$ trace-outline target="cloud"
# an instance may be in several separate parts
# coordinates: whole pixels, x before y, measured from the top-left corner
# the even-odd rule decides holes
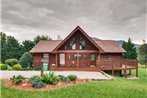
[[[145,39],[146,31],[146,0],[91,0],[42,0],[29,0],[3,0],[2,3],[2,17],[3,31],[10,35],[14,35],[15,37],[21,41],[27,39],[31,39],[34,37],[39,34],[46,34],[50,36],[55,39],[56,39],[58,34],[60,34],[62,38],[64,38],[78,25],[79,25],[86,31],[87,31],[90,36],[94,36],[99,38],[102,39],[122,39],[127,40],[129,36],[130,37],[137,42],[141,42],[143,38],[144,39]],[[24,37],[25,34],[29,34],[29,36]]]

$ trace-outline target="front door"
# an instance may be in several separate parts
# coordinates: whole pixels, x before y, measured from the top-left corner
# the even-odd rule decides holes
[[[59,62],[60,66],[65,66],[65,55],[66,54],[62,53],[60,54],[59,55]]]

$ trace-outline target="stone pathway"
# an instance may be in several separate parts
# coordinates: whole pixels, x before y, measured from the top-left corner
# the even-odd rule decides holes
[[[83,79],[90,79],[105,80],[110,80],[115,79],[113,77],[105,73],[100,71],[101,72],[96,72],[82,71],[55,71],[54,70],[55,74],[60,75],[65,75],[65,76],[73,74],[78,76],[78,78]],[[11,79],[9,78],[15,75],[20,75],[24,76],[28,78],[32,76],[33,75],[40,75],[40,71],[0,71],[0,76],[1,74],[0,78],[7,79]],[[44,73],[48,73],[48,71],[44,71]]]

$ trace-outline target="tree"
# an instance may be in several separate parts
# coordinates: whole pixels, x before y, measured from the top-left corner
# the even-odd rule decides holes
[[[26,52],[26,54],[25,52],[19,60],[20,65],[21,64],[23,68],[30,67],[32,64],[33,57],[32,56],[29,52]]]
[[[36,44],[41,40],[51,40],[53,39],[48,36],[44,35],[39,35],[35,37],[34,40],[35,45]]]
[[[135,46],[132,42],[130,38],[129,37],[128,42],[124,42],[122,45],[122,47],[126,50],[126,54],[125,52],[123,56],[125,59],[137,59],[137,54]]]
[[[29,52],[35,45],[33,41],[29,40],[26,40],[22,42],[23,47],[25,51],[25,52]]]
[[[1,32],[0,33],[0,47],[1,51],[0,49],[1,53],[0,58],[0,62],[4,62],[6,59],[6,51],[7,53],[6,48],[6,37],[7,37],[5,33]]]
[[[17,41],[14,37],[11,36],[8,36],[7,39],[6,48],[5,46],[6,54],[6,59],[13,58],[19,59],[24,52],[23,47],[18,43],[18,39]]]
[[[143,43],[140,47],[138,51],[138,57],[139,61],[141,64],[145,64],[146,69],[147,67],[147,43]]]

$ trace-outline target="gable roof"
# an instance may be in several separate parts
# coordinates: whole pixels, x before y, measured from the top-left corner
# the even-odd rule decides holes
[[[52,41],[46,40],[48,41],[43,40],[41,41],[39,41],[34,48],[31,48],[33,49],[29,52],[34,53],[45,53],[43,52],[49,53],[53,52],[53,50],[63,41],[61,40],[50,40]],[[112,40],[96,40],[95,43],[101,47],[104,51],[106,53],[122,53],[126,51],[122,48],[122,47],[118,45],[116,41]]]
[[[79,26],[77,26],[64,40],[52,51],[57,51],[57,49],[58,49],[71,37],[73,37],[71,36],[77,32],[75,31],[78,31],[79,30],[90,42],[100,50],[100,52],[104,52],[102,48],[98,45],[97,45],[93,39],[87,35],[87,33]]]
[[[38,42],[30,51],[32,53],[39,53],[48,52],[52,52],[59,44],[62,40],[42,40]]]
[[[74,33],[76,33],[77,30],[80,30],[81,33],[84,34],[85,37],[94,45],[99,49],[101,53],[121,53],[126,52],[122,47],[118,45],[116,41],[112,40],[94,40],[90,37],[78,26],[63,40],[49,40],[51,41],[47,40],[42,40],[37,43],[31,50],[30,52],[33,53],[46,53],[44,52],[49,53],[53,52],[51,53],[53,53],[63,45]]]

